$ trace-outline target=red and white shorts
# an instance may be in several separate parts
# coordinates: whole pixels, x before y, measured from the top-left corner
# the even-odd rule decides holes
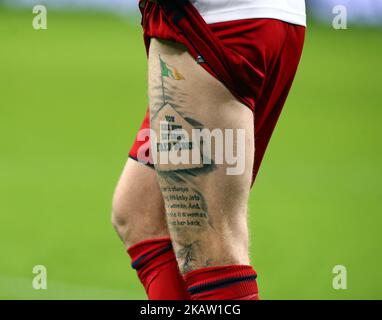
[[[304,43],[305,27],[291,24],[275,19],[251,19],[207,24],[192,4],[184,0],[162,0],[160,5],[147,1],[141,0],[140,4],[146,49],[148,53],[151,38],[156,38],[176,42],[184,45],[195,59],[204,61],[200,65],[225,85],[237,99],[254,112],[255,144],[255,158],[253,170],[253,182],[257,174],[268,144],[293,82],[300,59]],[[138,161],[142,161],[138,157],[138,149],[148,141],[139,141],[138,136],[128,156]],[[150,128],[149,111],[147,112],[140,130]]]

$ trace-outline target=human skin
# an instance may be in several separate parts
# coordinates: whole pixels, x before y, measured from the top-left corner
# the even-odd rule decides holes
[[[216,266],[249,264],[248,249],[247,206],[251,183],[254,154],[253,114],[251,110],[238,101],[221,83],[197,64],[184,47],[178,44],[152,39],[150,47],[148,80],[151,127],[157,138],[161,136],[161,123],[171,118],[179,125],[184,124],[188,125],[188,131],[195,128],[213,130],[242,129],[245,133],[244,171],[238,175],[227,175],[228,164],[224,162],[220,164],[214,162],[216,141],[212,141],[211,147],[212,163],[186,168],[182,164],[160,163],[160,153],[154,144],[152,148],[153,155],[159,159],[154,169],[129,159],[118,184],[114,196],[112,222],[126,248],[145,240],[166,237],[171,237],[180,270],[183,274],[200,268]],[[161,61],[176,68],[181,76],[180,80],[164,78]]]

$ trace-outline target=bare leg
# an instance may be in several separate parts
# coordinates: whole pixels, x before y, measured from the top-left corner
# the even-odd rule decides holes
[[[112,221],[116,231],[127,248],[132,245],[145,240],[169,236],[166,220],[163,200],[154,170],[129,158],[122,174],[114,195]]]
[[[247,218],[247,204],[250,188],[254,153],[253,120],[252,111],[238,102],[224,86],[199,66],[183,47],[173,44],[152,39],[150,50],[149,67],[149,90],[151,121],[151,126],[158,138],[157,144],[153,146],[153,154],[159,159],[156,168],[159,183],[164,200],[168,225],[179,266],[182,273],[209,266],[242,265],[249,265]],[[221,164],[215,152],[221,139],[212,140],[211,164],[183,164],[166,163],[160,158],[174,151],[166,151],[166,139],[178,139],[171,134],[178,132],[176,127],[191,134],[192,129],[220,130],[224,136],[227,128],[237,133],[240,128],[245,134],[244,139],[233,144],[237,152],[239,147],[245,147],[245,153],[241,150],[240,155],[244,157],[243,171],[235,175],[229,174],[227,170],[231,165],[224,158]],[[167,128],[171,132],[162,132]],[[194,143],[190,149],[196,148]]]

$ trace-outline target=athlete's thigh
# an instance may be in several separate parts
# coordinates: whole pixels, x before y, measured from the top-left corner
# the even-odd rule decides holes
[[[194,60],[182,46],[152,39],[149,57],[149,92],[151,127],[155,134],[152,140],[152,153],[155,160],[159,183],[164,198],[168,223],[174,246],[182,273],[205,266],[248,262],[246,210],[251,181],[254,152],[253,112],[236,100],[226,88],[199,65]],[[209,135],[214,137],[208,147]],[[235,162],[232,156],[237,156]]]
[[[119,234],[126,246],[128,247],[141,241],[158,237],[168,236],[168,231],[166,222],[163,198],[160,190],[155,171],[153,169],[134,160],[129,159],[122,173],[115,191],[113,203],[113,223],[116,227]]]

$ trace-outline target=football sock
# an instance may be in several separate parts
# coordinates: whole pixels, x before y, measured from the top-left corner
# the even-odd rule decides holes
[[[128,253],[132,259],[132,266],[137,272],[138,276],[146,291],[149,300],[190,300],[191,298],[187,290],[185,282],[180,273],[174,252],[172,246],[170,238],[157,239],[147,240],[134,245],[128,249]]]
[[[259,300],[257,283],[256,279],[257,275],[251,266],[239,265],[231,265],[233,266],[215,267],[204,268],[187,273],[184,278],[186,282],[188,291],[190,294],[193,300]]]

